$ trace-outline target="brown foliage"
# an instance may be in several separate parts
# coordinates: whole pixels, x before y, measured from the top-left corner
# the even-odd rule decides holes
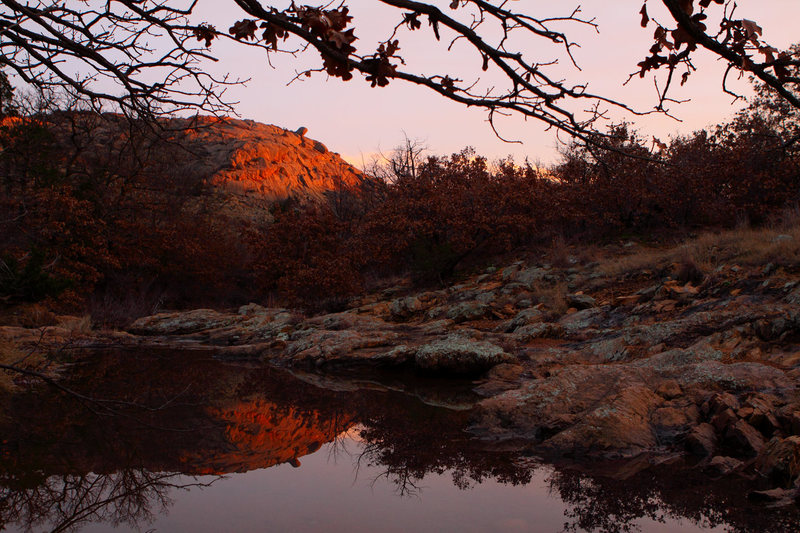
[[[439,280],[453,274],[457,267],[467,262],[490,261],[494,255],[523,246],[545,247],[552,242],[583,244],[632,236],[683,235],[688,229],[732,227],[743,219],[759,224],[800,198],[800,156],[760,112],[753,112],[715,130],[655,143],[659,151],[654,151],[626,124],[613,127],[606,136],[613,141],[604,149],[575,144],[564,152],[563,162],[549,174],[508,161],[493,166],[469,149],[449,157],[429,157],[415,172],[401,175],[371,196],[362,190],[362,209],[332,211],[323,206],[279,212],[275,225],[266,229],[255,264],[264,290],[277,291],[294,302],[307,304],[357,292],[366,276],[414,273],[420,278]],[[695,280],[703,273],[689,264],[682,275]]]
[[[362,287],[362,279],[358,268],[361,261],[360,253],[352,245],[350,225],[337,218],[329,208],[314,205],[294,206],[290,201],[288,206],[276,210],[274,220],[263,232],[255,232],[251,238],[254,255],[253,269],[257,288],[262,295],[277,293],[283,299],[291,304],[305,306],[317,309],[335,307],[349,296],[358,293]]]
[[[89,302],[104,319],[122,323],[128,317],[151,312],[159,305],[235,304],[259,298],[315,309],[335,309],[363,290],[366,279],[412,273],[419,279],[441,281],[466,264],[484,262],[520,246],[541,247],[557,242],[565,265],[567,246],[640,235],[675,235],[697,227],[729,227],[744,219],[757,224],[769,221],[777,211],[800,201],[800,164],[796,115],[785,115],[783,103],[766,98],[728,125],[649,145],[625,123],[603,134],[604,143],[579,143],[565,149],[562,163],[548,173],[505,160],[493,165],[469,149],[448,157],[430,157],[386,182],[375,180],[354,191],[342,185],[329,193],[327,203],[303,205],[291,200],[273,210],[274,220],[259,227],[242,222],[234,225],[212,209],[202,185],[173,172],[177,161],[191,155],[147,130],[125,130],[82,113],[49,114],[27,119],[5,119],[0,130],[0,187],[0,298],[11,303],[56,297],[72,304]],[[686,270],[685,278],[701,277],[701,268]]]
[[[254,259],[253,267],[261,295],[276,293],[292,303],[314,308],[334,306],[344,298],[361,291],[367,274],[385,276],[410,272],[423,279],[436,280],[452,275],[457,265],[467,258],[483,257],[506,250],[534,238],[537,222],[534,215],[539,212],[535,195],[548,185],[530,167],[520,168],[507,161],[492,170],[484,157],[477,157],[471,149],[449,157],[431,158],[421,165],[418,174],[401,176],[391,184],[360,191],[361,209],[338,210],[336,201],[331,205],[300,206],[290,203],[275,211],[275,221],[253,235]]]
[[[537,210],[535,196],[539,180],[531,168],[516,168],[511,161],[502,163],[497,170],[490,169],[486,159],[475,155],[474,151],[467,149],[448,158],[429,158],[417,175],[402,176],[390,186],[385,202],[367,216],[361,228],[361,238],[371,250],[370,258],[378,263],[401,264],[424,275],[445,276],[452,274],[456,265],[468,256],[478,253],[488,254],[506,250],[533,234],[535,227],[533,213]]]
[[[239,271],[233,266],[243,252],[230,237],[231,228],[205,214],[194,199],[194,185],[181,182],[180,177],[170,173],[177,159],[189,156],[155,136],[153,130],[126,131],[120,119],[77,113],[60,113],[5,122],[0,134],[3,195],[0,216],[0,256],[7,268],[0,275],[1,297],[10,302],[38,300],[53,295],[74,305],[96,298],[105,291],[123,292],[145,284],[159,285],[177,302],[189,299],[198,301],[221,282],[229,286]],[[120,279],[127,280],[124,288],[117,286]]]
[[[574,146],[565,153],[565,162],[556,169],[556,175],[574,190],[568,195],[567,204],[580,205],[583,212],[580,227],[587,230],[594,228],[602,233],[610,230],[636,232],[704,226],[729,226],[742,218],[757,223],[765,222],[768,215],[797,200],[800,189],[800,157],[786,145],[785,140],[766,125],[762,117],[755,115],[718,128],[713,134],[701,130],[690,136],[676,138],[658,152],[651,152],[639,137],[624,124],[611,129],[611,137],[617,139],[616,150],[597,149],[591,151],[583,147]]]

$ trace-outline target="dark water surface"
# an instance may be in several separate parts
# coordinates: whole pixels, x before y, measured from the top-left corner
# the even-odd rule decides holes
[[[5,407],[0,427],[0,526],[9,531],[305,531],[536,531],[668,532],[687,531],[798,531],[797,509],[775,510],[747,503],[745,486],[736,480],[710,481],[678,459],[655,465],[647,458],[615,464],[566,465],[543,462],[531,446],[492,445],[469,438],[470,407],[476,402],[468,384],[394,376],[371,381],[352,376],[324,377],[240,364],[222,363],[203,353],[124,353],[99,354],[72,366],[65,384],[83,398],[46,389],[14,396]]]

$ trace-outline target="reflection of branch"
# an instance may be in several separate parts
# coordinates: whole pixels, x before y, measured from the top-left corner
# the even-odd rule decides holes
[[[339,411],[337,411],[333,416],[329,423],[336,433],[329,445],[328,456],[328,460],[333,459],[335,465],[341,453],[349,457],[353,456],[347,448],[347,443],[349,432],[352,426],[352,416]]]
[[[39,379],[48,385],[74,398],[85,405],[89,410],[99,416],[106,415],[120,416],[152,429],[177,432],[186,432],[197,431],[196,427],[183,429],[169,428],[154,426],[131,415],[120,411],[111,406],[133,408],[152,412],[162,410],[173,404],[191,388],[191,384],[187,385],[181,392],[157,406],[153,407],[133,402],[119,400],[94,398],[82,394],[61,384],[57,381],[44,373],[12,365],[0,364],[0,369]]]
[[[106,522],[114,526],[125,523],[135,527],[153,520],[154,510],[164,510],[172,504],[168,491],[175,489],[206,488],[223,477],[216,477],[208,482],[200,482],[193,478],[191,482],[177,482],[172,480],[183,476],[169,473],[156,473],[130,469],[111,474],[96,474],[51,476],[35,488],[19,490],[7,487],[0,490],[0,527],[13,523],[29,530],[46,523],[50,531],[67,531],[89,522]]]
[[[369,486],[373,491],[377,482],[383,478],[395,486],[395,492],[401,497],[419,497],[422,493],[422,487],[416,484],[423,479],[424,475],[420,475],[407,465],[388,465],[371,479]],[[374,442],[365,445],[364,448],[357,458],[356,476],[360,469],[361,461],[365,459],[368,466],[377,466],[383,464],[380,458],[385,451],[380,443]]]
[[[42,328],[40,335],[38,339],[32,348],[24,356],[17,360],[11,363],[11,366],[16,367],[31,357],[35,354],[42,343],[47,330],[47,328]]]

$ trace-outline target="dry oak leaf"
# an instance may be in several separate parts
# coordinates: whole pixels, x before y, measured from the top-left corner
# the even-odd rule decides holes
[[[349,44],[358,39],[353,35],[354,30],[350,29],[349,31],[343,32],[332,30],[326,34],[327,39],[331,42],[338,48],[342,50],[346,50],[348,53],[354,50]]]
[[[333,30],[342,31],[346,27],[353,17],[349,15],[349,8],[345,6],[341,8],[341,11],[337,10],[329,10],[325,12],[326,15],[330,21]]]
[[[421,28],[421,23],[418,19],[419,14],[414,12],[410,13],[405,13],[403,22],[407,25],[410,30],[416,30]]]
[[[754,42],[757,42],[759,36],[761,36],[764,30],[755,22],[751,20],[746,19],[742,19],[741,23],[743,28],[747,35],[748,39]]]
[[[209,24],[201,24],[193,29],[194,36],[196,37],[198,41],[205,41],[205,46],[209,47],[214,39],[217,37],[217,32],[215,27]]]
[[[229,33],[233,35],[236,40],[242,40],[255,39],[255,33],[258,27],[254,20],[245,19],[235,23],[229,30]]]

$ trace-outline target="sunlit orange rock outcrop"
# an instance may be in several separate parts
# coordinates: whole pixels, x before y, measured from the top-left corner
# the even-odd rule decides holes
[[[253,121],[222,117],[197,116],[189,118],[163,118],[157,126],[129,121],[120,115],[110,114],[97,115],[83,112],[61,112],[47,116],[45,121],[57,144],[68,152],[63,165],[70,165],[73,173],[80,167],[93,174],[148,174],[175,182],[172,189],[198,192],[202,187],[205,209],[209,206],[209,191],[217,199],[211,203],[214,214],[230,214],[237,218],[258,218],[274,203],[291,197],[302,202],[326,200],[338,192],[358,188],[366,179],[364,175],[321,142],[310,137],[307,128],[286,129]],[[135,168],[117,168],[120,153],[125,153]]]
[[[170,129],[181,127],[189,128],[179,137],[197,157],[188,169],[212,185],[232,201],[244,205],[277,201],[292,197],[304,200],[323,200],[329,193],[345,188],[357,187],[364,179],[363,175],[322,143],[307,136],[307,130],[301,127],[294,131],[253,121],[227,118],[198,117],[191,119],[173,119],[169,121]]]

